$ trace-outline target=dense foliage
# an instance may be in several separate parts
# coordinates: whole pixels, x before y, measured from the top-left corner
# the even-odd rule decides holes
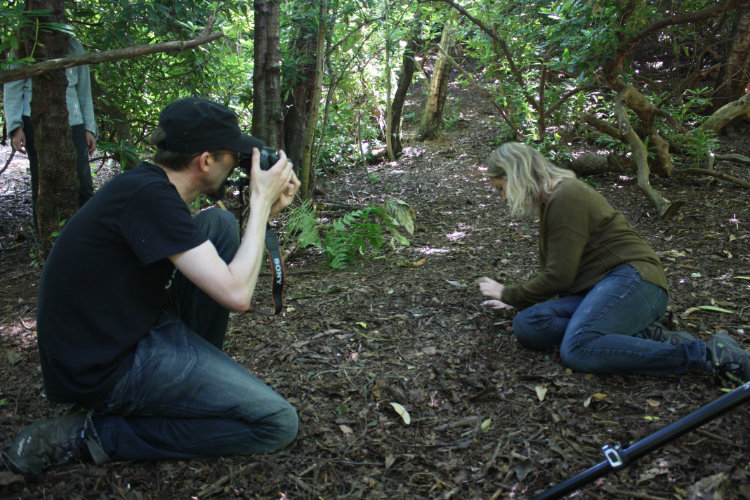
[[[456,23],[456,61],[473,70],[458,77],[463,84],[479,86],[499,112],[505,132],[498,141],[516,138],[535,141],[546,149],[561,153],[573,137],[587,137],[610,149],[628,149],[624,141],[589,126],[583,116],[612,120],[613,78],[638,87],[652,103],[674,118],[661,133],[699,157],[706,155],[712,144],[710,134],[686,136],[678,126],[697,126],[711,108],[710,94],[722,83],[710,80],[710,69],[728,46],[728,36],[738,15],[737,0],[676,2],[544,0],[521,3],[504,0],[439,1],[371,0],[329,1],[326,19],[319,19],[318,1],[294,0],[281,2],[281,91],[284,98],[294,92],[301,75],[299,69],[312,54],[301,53],[299,39],[315,32],[320,23],[327,25],[320,113],[317,121],[311,162],[318,173],[363,163],[383,149],[388,111],[406,42],[416,41],[414,59],[420,63],[415,82],[430,78],[430,63],[439,53],[436,46],[445,22],[452,16]],[[223,38],[193,50],[131,58],[93,65],[102,135],[100,147],[119,159],[141,155],[149,148],[145,141],[161,108],[175,98],[188,95],[207,96],[234,107],[250,130],[253,89],[253,9],[250,3],[238,1],[181,0],[177,1],[80,0],[66,2],[68,23],[89,52],[195,37],[205,26],[210,15],[217,15],[214,29],[225,33]],[[21,14],[24,2],[14,0],[0,7],[4,67],[14,60],[15,28],[34,19]],[[655,44],[668,47],[667,60],[655,60],[642,69],[628,63],[634,45],[646,51]],[[720,4],[730,5],[725,11],[689,22],[679,22],[681,16]],[[448,103],[443,119],[447,126],[461,117],[460,103]],[[679,75],[684,78],[668,92],[656,84]]]

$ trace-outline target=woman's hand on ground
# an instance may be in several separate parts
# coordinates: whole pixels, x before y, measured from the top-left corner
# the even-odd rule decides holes
[[[502,297],[502,293],[504,286],[498,282],[488,277],[484,276],[478,279],[478,283],[481,293],[488,298],[500,300]]]
[[[488,300],[481,303],[482,306],[489,307],[493,309],[500,310],[512,310],[513,306],[507,304],[499,300]]]
[[[513,309],[513,306],[507,304],[501,301],[502,296],[502,292],[505,286],[488,277],[485,276],[478,279],[478,283],[481,293],[492,300],[488,300],[481,303],[482,306],[489,307],[500,310],[503,309]]]

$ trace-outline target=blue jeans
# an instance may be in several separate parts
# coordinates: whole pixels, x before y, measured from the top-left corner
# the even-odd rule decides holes
[[[560,346],[560,356],[564,364],[574,370],[592,373],[634,373],[652,375],[680,374],[690,370],[706,371],[706,344],[701,340],[675,345],[636,336],[653,323],[661,319],[666,311],[667,293],[660,287],[643,280],[635,268],[627,264],[614,270],[586,293],[566,296],[533,305],[517,314],[513,323],[514,334],[524,346],[541,350]]]
[[[137,345],[132,367],[116,385],[111,394],[88,413],[85,428],[88,446],[95,461],[188,458],[273,452],[292,442],[299,431],[296,410],[280,395],[221,351],[229,313],[177,272],[170,290],[170,304],[159,321]],[[203,227],[225,261],[231,259],[239,246],[239,231],[235,217],[224,210],[211,209],[196,215],[196,222]]]

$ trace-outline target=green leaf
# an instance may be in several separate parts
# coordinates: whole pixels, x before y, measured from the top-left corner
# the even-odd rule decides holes
[[[700,309],[711,311],[733,314],[736,312],[727,309],[715,306],[705,305],[697,307]]]

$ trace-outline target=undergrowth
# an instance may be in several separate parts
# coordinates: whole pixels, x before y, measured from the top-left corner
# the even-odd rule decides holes
[[[322,250],[327,258],[330,267],[334,269],[344,269],[358,258],[372,258],[381,252],[384,243],[388,242],[392,248],[409,245],[409,239],[403,233],[413,234],[416,214],[410,206],[401,200],[392,199],[379,206],[371,205],[351,211],[329,222],[321,222],[315,203],[307,201],[291,212],[289,220],[285,226],[288,241],[293,238],[301,248],[313,246]]]

